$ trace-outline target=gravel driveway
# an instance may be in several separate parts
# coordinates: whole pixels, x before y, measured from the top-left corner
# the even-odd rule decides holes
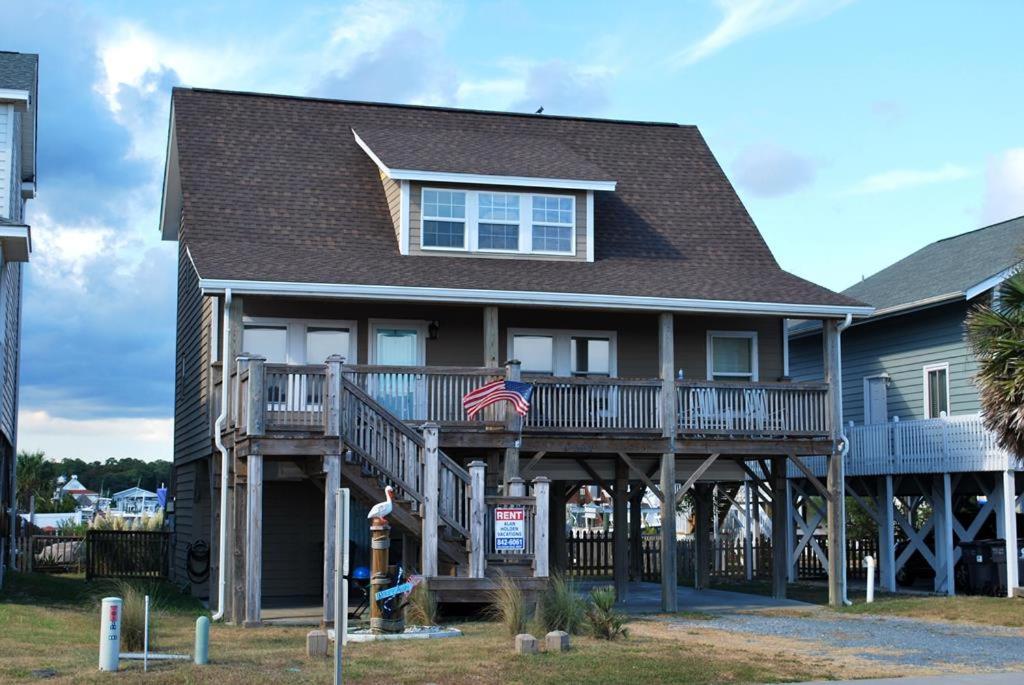
[[[1004,670],[1024,668],[1024,631],[1011,628],[972,626],[894,617],[873,617],[829,614],[823,611],[800,616],[781,615],[769,613],[741,613],[717,614],[710,620],[662,617],[674,629],[714,629],[737,633],[804,641],[809,653],[828,657],[833,649],[841,649],[852,655],[888,664],[927,668],[945,671],[978,670]]]

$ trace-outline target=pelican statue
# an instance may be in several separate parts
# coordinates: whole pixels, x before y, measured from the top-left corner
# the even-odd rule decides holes
[[[380,519],[383,523],[387,523],[387,516],[390,515],[393,509],[394,493],[394,488],[389,485],[385,487],[385,493],[386,497],[385,501],[375,504],[370,510],[367,517],[369,519]]]

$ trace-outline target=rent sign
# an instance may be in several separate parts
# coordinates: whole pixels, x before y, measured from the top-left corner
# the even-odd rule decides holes
[[[494,528],[495,548],[496,552],[509,551],[525,551],[526,524],[525,517],[525,512],[524,508],[506,507],[496,507],[494,513]]]

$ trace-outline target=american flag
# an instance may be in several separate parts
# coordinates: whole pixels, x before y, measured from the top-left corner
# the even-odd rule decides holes
[[[515,411],[521,416],[525,416],[529,410],[533,387],[529,384],[517,381],[499,380],[484,385],[469,392],[463,398],[463,406],[470,420],[483,408],[500,401],[508,401],[512,403]]]

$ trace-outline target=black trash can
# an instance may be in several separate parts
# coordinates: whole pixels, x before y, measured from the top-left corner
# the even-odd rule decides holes
[[[1006,570],[1005,540],[992,539],[961,543],[961,562],[967,566],[967,594],[991,596],[1005,594]]]

